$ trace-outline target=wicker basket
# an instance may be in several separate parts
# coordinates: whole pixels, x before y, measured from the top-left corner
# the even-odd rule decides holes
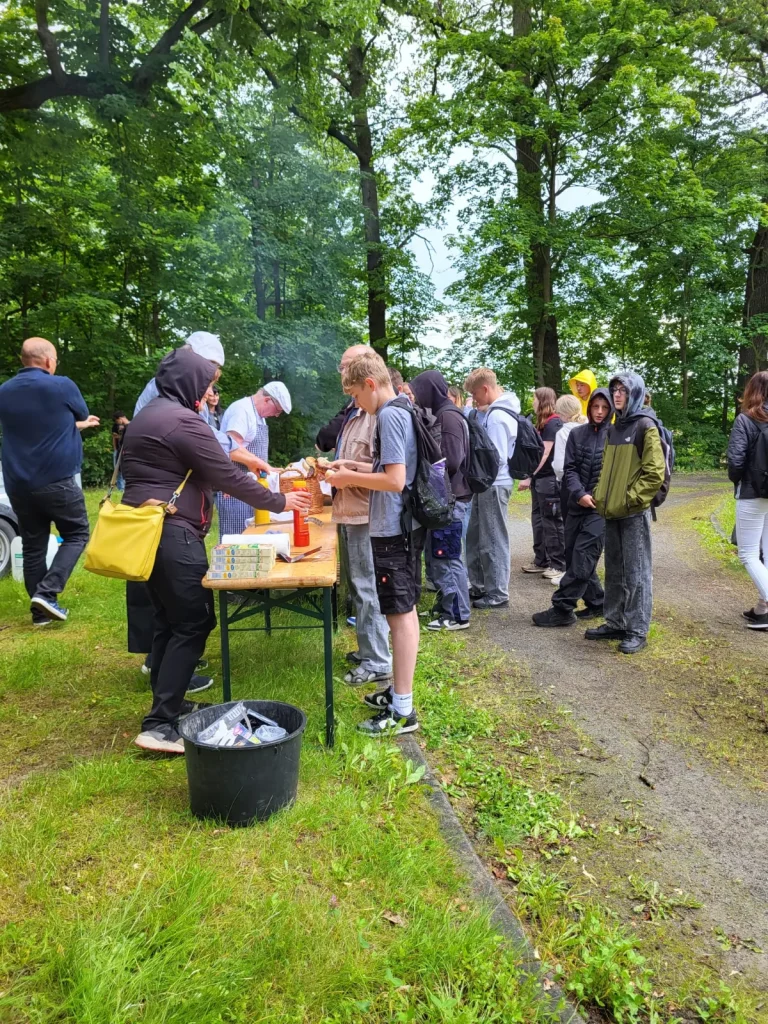
[[[320,486],[320,482],[317,475],[313,475],[306,479],[307,490],[310,496],[310,502],[309,515],[316,515],[322,512],[324,507],[324,496]],[[294,481],[305,479],[298,471],[288,470],[280,475],[280,493],[286,494],[292,491]]]

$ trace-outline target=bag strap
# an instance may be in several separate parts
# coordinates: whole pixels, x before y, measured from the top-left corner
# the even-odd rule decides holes
[[[122,457],[122,446],[121,446],[114,468],[112,476],[106,494],[99,504],[99,508],[109,500],[116,485],[119,474],[120,465]]]
[[[186,484],[193,470],[189,469],[184,478],[171,497],[165,508],[166,514],[174,514],[176,510],[176,503]]]

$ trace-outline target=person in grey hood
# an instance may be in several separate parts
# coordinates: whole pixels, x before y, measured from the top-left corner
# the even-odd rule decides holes
[[[442,529],[429,531],[426,542],[431,553],[432,578],[437,590],[437,615],[426,627],[433,631],[454,631],[469,628],[470,604],[467,570],[462,558],[462,540],[465,535],[471,510],[472,493],[466,477],[469,459],[469,430],[464,416],[448,396],[448,385],[441,373],[431,370],[417,375],[409,384],[417,404],[431,413],[439,424],[441,433],[441,449],[446,462],[446,470],[455,499],[453,523]]]
[[[585,638],[596,640],[611,639],[620,641],[619,652],[631,655],[645,647],[652,614],[652,589],[651,504],[665,480],[667,465],[656,420],[649,417],[644,409],[645,384],[642,378],[633,372],[623,372],[609,382],[609,390],[616,412],[616,422],[608,429],[600,475],[593,494],[596,511],[606,519],[604,625],[586,631]]]
[[[565,517],[565,554],[566,570],[552,599],[552,607],[531,616],[534,624],[541,627],[573,626],[578,620],[602,616],[604,595],[596,570],[603,546],[605,521],[595,508],[593,492],[600,475],[605,444],[613,410],[610,393],[607,389],[598,388],[591,393],[587,405],[587,423],[572,430],[566,444],[561,496]],[[583,597],[586,608],[575,613],[576,604]]]

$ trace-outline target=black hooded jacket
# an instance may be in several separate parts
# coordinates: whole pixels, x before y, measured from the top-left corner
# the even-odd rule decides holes
[[[585,494],[592,494],[597,484],[602,466],[604,447],[613,412],[613,406],[609,390],[605,388],[596,388],[590,396],[587,408],[588,423],[574,428],[567,439],[562,484],[562,501],[569,515],[594,513],[594,509],[585,508],[578,503]],[[604,421],[598,424],[592,421],[592,403],[597,397],[601,397],[607,401],[611,411]]]
[[[168,501],[191,468],[192,473],[178,500],[176,513],[166,517],[166,525],[188,529],[201,539],[210,527],[212,511],[212,490],[221,490],[255,507],[277,512],[283,511],[286,497],[268,491],[236,466],[226,457],[211,429],[196,411],[215,374],[216,366],[183,346],[163,358],[156,375],[159,397],[148,403],[125,429],[120,468],[126,482],[123,503],[136,507],[151,499]]]
[[[736,496],[740,499],[751,499],[761,496],[754,480],[753,466],[757,441],[764,425],[744,413],[739,413],[736,417],[730,435],[727,453],[728,478],[734,483]],[[768,413],[768,402],[764,408]]]
[[[441,449],[446,461],[446,466],[452,491],[458,501],[469,501],[473,496],[466,478],[470,456],[468,427],[462,412],[448,398],[448,385],[440,371],[430,370],[417,375],[410,383],[410,388],[419,406],[431,412],[440,425],[441,433]]]

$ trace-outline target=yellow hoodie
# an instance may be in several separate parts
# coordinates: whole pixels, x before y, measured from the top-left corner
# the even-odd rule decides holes
[[[589,396],[585,399],[581,398],[577,391],[575,386],[577,382],[587,384],[590,389],[590,394],[597,386],[597,382],[595,376],[591,370],[583,370],[569,380],[571,391],[581,402],[582,408],[582,414],[586,416]]]

